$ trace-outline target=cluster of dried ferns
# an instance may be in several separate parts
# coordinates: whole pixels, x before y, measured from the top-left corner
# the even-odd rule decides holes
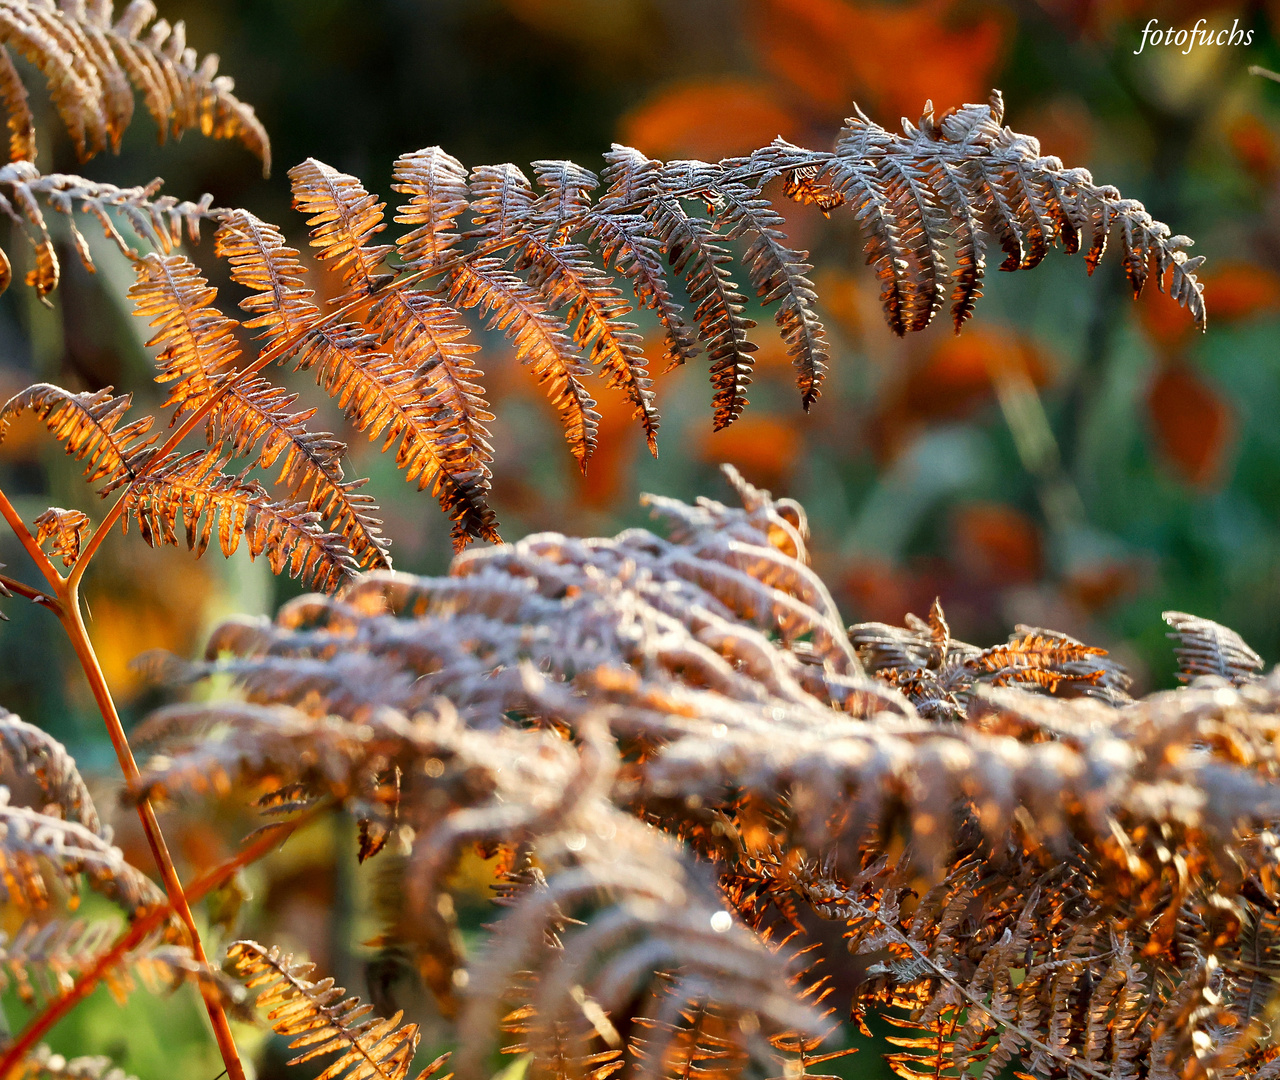
[[[403,898],[384,939],[412,952],[444,1011],[460,1015],[460,1072],[478,1075],[499,1028],[542,1076],[734,1075],[753,1060],[786,1059],[789,1075],[820,1065],[832,1018],[909,1006],[900,1072],[999,1067],[1015,1053],[1038,1075],[1163,1075],[1180,1059],[1229,1076],[1265,1062],[1273,941],[1273,686],[1254,679],[1255,656],[1229,632],[1184,616],[1175,621],[1188,677],[1218,664],[1223,682],[1131,704],[1122,671],[1095,648],[1032,627],[985,651],[952,640],[941,610],[906,628],[845,627],[805,559],[803,513],[739,482],[746,510],[653,501],[672,534],[627,533],[609,542],[542,537],[461,557],[447,580],[396,577],[375,503],[343,470],[344,445],[263,372],[275,361],[305,370],[453,519],[455,544],[499,538],[489,494],[493,456],[477,327],[504,334],[546,392],[583,467],[598,441],[590,369],[625,393],[653,448],[659,421],[637,311],[660,327],[671,366],[708,353],[718,428],[741,414],[752,377],[754,306],[773,307],[806,409],[817,399],[830,357],[805,254],[789,247],[776,197],[854,213],[894,332],[922,330],[948,301],[958,329],[980,298],[989,250],[1007,271],[1035,266],[1053,246],[1085,251],[1089,271],[1114,243],[1136,294],[1151,276],[1204,324],[1190,241],[1005,126],[1000,97],[890,132],[857,113],[828,153],[776,142],[740,159],[662,162],[615,145],[601,177],[567,160],[466,168],[438,147],[403,155],[394,166],[402,235],[381,245],[385,205],[356,179],[310,159],[289,172],[319,270],[254,214],[39,170],[33,114],[14,54],[37,69],[81,158],[118,146],[140,92],[163,137],[193,128],[242,142],[269,167],[269,140],[251,110],[147,0],[131,0],[117,19],[110,0],[0,0],[0,97],[8,116],[11,160],[0,169],[0,208],[32,245],[27,283],[44,299],[60,282],[59,234],[92,270],[95,252],[74,219],[88,213],[135,266],[134,310],[152,326],[170,431],[130,412],[131,396],[36,384],[0,407],[0,440],[22,412],[35,414],[113,504],[100,519],[53,506],[28,526],[0,492],[0,510],[48,583],[48,592],[0,575],[0,587],[45,605],[62,620],[106,722],[164,882],[168,901],[114,849],[61,747],[12,718],[0,718],[0,758],[27,799],[0,799],[0,887],[24,919],[0,958],[0,978],[42,1009],[0,1056],[0,1076],[99,1076],[110,1066],[42,1050],[42,1034],[97,983],[194,979],[204,996],[231,1080],[244,1078],[224,1010],[234,995],[207,962],[188,906],[228,868],[182,886],[149,799],[254,784],[277,813],[337,804],[361,821],[360,856],[405,842]],[[326,592],[291,605],[274,627],[234,623],[217,634],[207,666],[159,665],[182,679],[227,670],[244,688],[241,702],[171,708],[149,724],[167,754],[140,775],[83,623],[78,587],[102,541],[132,522],[148,542],[248,550]],[[380,1019],[287,957],[240,942],[231,960],[303,1059],[338,1051],[325,1077],[405,1077],[419,1036],[414,1026]],[[496,860],[507,915],[467,978],[444,898],[458,853],[476,846]],[[247,318],[232,319],[181,246],[211,221]],[[82,877],[125,909],[122,934],[52,915]]]
[[[220,674],[238,689],[231,699],[169,705],[137,733],[157,753],[132,790],[133,798],[245,797],[280,815],[340,807],[359,821],[359,857],[387,859],[398,902],[382,940],[414,963],[459,1034],[452,1066],[463,1077],[485,1076],[495,1047],[529,1055],[537,1077],[676,1076],[807,1075],[840,1050],[838,1021],[886,1017],[900,1030],[891,1062],[900,1076],[997,1075],[1011,1060],[1032,1077],[1266,1077],[1280,1069],[1280,1049],[1270,1037],[1280,973],[1280,686],[1237,634],[1206,620],[1169,612],[1185,688],[1131,700],[1122,668],[1101,650],[1051,631],[1019,626],[1008,643],[980,649],[952,639],[940,607],[903,627],[842,624],[827,589],[807,564],[805,516],[795,504],[751,487],[729,471],[744,507],[648,499],[667,536],[634,528],[612,539],[576,540],[552,533],[458,556],[447,578],[371,572],[332,595],[310,594],[286,605],[274,622],[236,619],[217,629],[200,664],[153,656],[151,672],[175,685]],[[264,991],[279,1030],[329,1050],[350,1068],[358,1044],[378,1049],[367,1076],[406,1077],[415,1032],[373,1017],[280,955],[243,942],[233,947],[234,965]],[[501,914],[476,956],[464,956],[452,923],[458,859],[473,850],[490,860]]]

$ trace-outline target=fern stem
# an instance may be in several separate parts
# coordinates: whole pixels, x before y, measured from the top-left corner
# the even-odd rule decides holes
[[[30,586],[7,575],[0,574],[0,587],[48,608],[56,614],[61,615],[61,604],[52,596],[37,588]]]
[[[139,779],[140,773],[80,611],[77,584],[68,579],[58,590],[62,601],[61,621],[80,662],[105,723],[125,779],[132,786]],[[144,798],[137,807],[145,834],[163,881],[170,904],[190,933],[192,953],[198,964],[207,965],[208,961],[185,893],[151,803]],[[230,1080],[245,1080],[245,1075],[224,1009],[216,994],[202,986],[202,992],[218,1046]]]
[[[79,976],[71,988],[35,1016],[8,1047],[0,1061],[0,1080],[16,1078],[25,1058],[43,1039],[54,1026],[95,989],[98,984],[131,950],[139,945],[174,912],[172,902],[158,906],[137,919],[119,936],[113,946]],[[190,885],[185,894],[187,901],[197,901],[210,891],[223,883],[238,870],[262,858],[285,841],[297,828],[311,820],[323,807],[319,805],[290,821],[271,824],[239,853],[203,874]]]
[[[56,592],[60,592],[64,583],[63,577],[53,565],[2,490],[0,490],[0,512],[8,523],[21,543],[43,575]],[[13,590],[26,595],[25,588]]]

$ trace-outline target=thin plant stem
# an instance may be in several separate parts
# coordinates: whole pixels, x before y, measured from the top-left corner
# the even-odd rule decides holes
[[[5,519],[33,561],[57,594],[62,589],[64,582],[63,577],[45,554],[5,494],[0,489],[0,513]]]
[[[48,608],[56,614],[61,614],[61,606],[55,597],[37,588],[25,584],[4,574],[0,574],[0,587],[12,593],[23,597]]]
[[[136,785],[140,773],[82,617],[76,587],[68,580],[60,590],[62,597],[61,621],[79,660],[104,720],[123,775],[131,786]],[[193,955],[198,963],[208,965],[207,957],[180,879],[150,801],[143,798],[137,809],[147,840],[160,873],[171,905],[189,931]],[[245,1075],[223,1006],[216,993],[202,985],[201,990],[213,1029],[214,1036],[231,1080],[245,1080]]]
[[[17,1076],[25,1058],[54,1026],[93,991],[108,972],[122,961],[129,951],[138,946],[175,911],[171,902],[162,904],[135,920],[117,939],[113,946],[79,976],[72,986],[31,1020],[15,1041],[9,1045],[0,1061],[0,1080],[9,1080]],[[224,882],[239,869],[256,861],[284,842],[299,827],[318,813],[318,807],[295,819],[270,826],[240,852],[197,878],[187,889],[185,895],[189,901],[196,901]]]

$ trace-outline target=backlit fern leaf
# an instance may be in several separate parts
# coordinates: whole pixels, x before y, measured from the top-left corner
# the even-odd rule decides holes
[[[370,246],[369,239],[384,229],[383,206],[353,178],[312,159],[290,170],[296,207],[308,214],[318,258],[340,275],[347,288],[343,300],[366,299],[373,305],[367,318],[378,353],[371,353],[360,333],[339,325],[324,336],[321,352],[328,370],[321,384],[341,400],[359,429],[369,429],[371,439],[388,427],[387,446],[399,440],[398,464],[422,487],[430,485],[455,523],[455,542],[460,546],[468,535],[495,539],[497,522],[487,504],[488,472],[484,459],[487,432],[473,432],[456,423],[457,389],[433,377],[432,362],[445,352],[457,352],[461,329],[443,305],[396,294],[374,296],[391,275],[380,270],[390,245]]]
[[[144,540],[150,545],[179,543],[178,529],[183,531],[186,546],[200,556],[207,548],[216,526],[221,552],[229,558],[244,538],[252,558],[264,554],[276,574],[288,569],[291,576],[313,580],[319,588],[329,589],[358,568],[343,538],[322,529],[318,514],[301,503],[273,502],[261,485],[245,476],[225,475],[219,449],[174,456],[155,463],[127,489],[124,522],[135,521]]]
[[[463,309],[477,308],[489,327],[504,331],[514,344],[520,362],[530,367],[559,414],[571,451],[584,468],[597,443],[599,414],[583,382],[591,372],[579,359],[564,322],[550,312],[532,287],[508,270],[498,258],[486,257],[460,263],[447,272],[445,282],[450,302]]]
[[[37,544],[43,545],[49,542],[52,553],[60,557],[65,566],[73,566],[80,553],[82,546],[90,531],[90,523],[87,515],[81,511],[50,507],[35,518]]]
[[[137,278],[129,293],[134,302],[134,313],[157,331],[146,345],[161,347],[156,359],[159,372],[155,377],[158,382],[174,384],[163,407],[176,406],[172,421],[176,423],[186,412],[196,410],[210,398],[220,376],[234,365],[241,352],[234,333],[238,324],[212,306],[216,293],[192,262],[183,255],[160,256],[152,254],[135,263]]]
[[[209,55],[202,61],[186,44],[183,23],[153,22],[157,12],[151,0],[133,0],[114,23],[111,3],[106,0],[56,6],[39,0],[11,0],[0,9],[0,42],[15,50],[39,69],[49,83],[49,93],[83,160],[109,147],[115,151],[134,114],[133,82],[157,124],[162,142],[169,133],[177,137],[190,127],[216,138],[235,138],[263,160],[264,172],[270,169],[269,139],[251,108],[234,97],[232,79],[216,75],[217,58]]]
[[[33,411],[56,439],[65,444],[68,455],[86,463],[85,476],[90,483],[105,482],[99,492],[104,495],[136,479],[154,452],[155,435],[148,435],[155,419],[147,415],[119,427],[130,405],[131,395],[112,396],[110,389],[74,394],[52,384],[35,384],[11,398],[0,410],[0,441],[6,435],[11,424],[25,411]]]
[[[401,1024],[402,1012],[386,1019],[369,1018],[372,1006],[344,996],[346,992],[329,978],[316,982],[310,978],[314,965],[294,962],[274,948],[268,950],[252,941],[237,941],[228,948],[228,958],[235,973],[250,990],[259,990],[256,1002],[278,1034],[292,1038],[289,1048],[303,1051],[288,1062],[292,1066],[333,1054],[340,1055],[320,1073],[316,1080],[403,1080],[407,1077],[419,1039],[417,1024]],[[430,1066],[418,1080],[431,1074]]]

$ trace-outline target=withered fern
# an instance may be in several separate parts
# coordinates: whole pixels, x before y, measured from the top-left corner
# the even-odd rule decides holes
[[[276,362],[304,371],[451,519],[455,546],[500,539],[490,495],[494,457],[479,328],[502,332],[549,399],[572,453],[585,469],[600,437],[591,373],[623,393],[655,454],[660,420],[640,320],[660,323],[671,366],[707,353],[717,429],[742,415],[753,374],[757,309],[772,309],[805,410],[815,405],[832,360],[807,259],[787,241],[779,199],[855,215],[893,332],[921,331],[948,302],[959,330],[981,295],[990,251],[1005,271],[1035,267],[1053,247],[1084,254],[1089,273],[1114,244],[1135,296],[1154,278],[1203,326],[1206,314],[1188,239],[1004,125],[1001,96],[889,132],[856,111],[827,152],[776,141],[741,158],[662,162],[614,145],[599,175],[568,160],[467,167],[436,146],[401,156],[393,167],[400,235],[385,244],[386,204],[354,177],[310,159],[288,173],[317,267],[252,213],[39,170],[36,125],[14,54],[35,65],[81,158],[118,147],[140,93],[163,138],[192,129],[241,142],[269,168],[269,142],[253,111],[147,0],[132,0],[117,17],[109,0],[0,0],[0,95],[8,114],[10,160],[0,170],[0,208],[32,246],[27,282],[43,300],[59,285],[58,228],[91,270],[95,256],[75,217],[89,214],[136,270],[130,297],[151,331],[168,424],[131,412],[131,395],[34,385],[0,406],[0,441],[23,412],[34,414],[111,504],[101,516],[52,506],[28,526],[1,492],[0,509],[48,585],[0,584],[58,615],[82,665],[138,807],[168,900],[112,846],[66,753],[14,721],[0,724],[0,748],[46,799],[39,808],[0,799],[0,888],[26,919],[0,966],[24,996],[56,996],[0,1058],[3,1076],[102,1075],[101,1061],[67,1062],[38,1048],[43,1032],[101,980],[127,992],[123,971],[163,963],[200,983],[230,1080],[245,1076],[188,904],[206,879],[183,890],[149,799],[250,787],[277,813],[337,805],[360,820],[360,857],[378,856],[391,834],[412,838],[385,947],[417,951],[444,1013],[459,1015],[459,1072],[479,1076],[504,1020],[540,1076],[732,1076],[759,1060],[800,1075],[837,1052],[821,1045],[834,1020],[906,1008],[899,1073],[1002,1069],[1016,1055],[1034,1075],[1187,1075],[1262,1069],[1275,953],[1275,688],[1249,647],[1223,627],[1171,613],[1186,690],[1133,703],[1122,668],[1095,647],[1030,626],[990,649],[954,641],[940,608],[904,628],[844,625],[826,587],[808,566],[803,511],[736,480],[745,509],[651,500],[669,530],[587,542],[551,535],[459,555],[447,579],[397,576],[375,503],[344,470],[345,445],[266,372]],[[86,629],[78,589],[93,558],[119,525],[152,543],[248,552],[322,590],[287,607],[275,626],[234,623],[216,633],[205,665],[155,664],[175,679],[228,672],[244,701],[175,707],[149,724],[168,755],[140,775]],[[417,1030],[379,1019],[277,953],[242,942],[233,957],[305,1057],[337,1051],[326,1076],[406,1076]],[[499,854],[505,914],[480,957],[464,959],[439,913],[460,853]],[[45,915],[81,878],[123,907],[130,927],[105,952],[97,931]],[[209,222],[232,281],[249,292],[233,319],[183,246]],[[837,977],[852,963],[856,986],[836,1004]]]
[[[808,565],[804,512],[729,473],[743,507],[648,498],[667,535],[632,529],[612,539],[579,540],[551,533],[458,556],[447,578],[379,572],[287,604],[273,623],[234,619],[213,634],[203,663],[154,658],[149,669],[176,684],[222,674],[239,689],[235,699],[175,704],[154,715],[139,736],[163,750],[132,792],[138,799],[240,795],[268,807],[338,806],[365,823],[359,857],[382,859],[399,902],[383,940],[429,969],[446,958],[457,967],[429,980],[445,1015],[458,1015],[457,1075],[482,1077],[500,1040],[539,1076],[570,1077],[816,1075],[841,1045],[825,1041],[837,1024],[884,1016],[898,1029],[888,1061],[900,1076],[997,1075],[1010,1065],[1033,1077],[1268,1077],[1275,1052],[1267,1033],[1278,988],[1280,685],[1257,672],[1247,646],[1224,627],[1171,612],[1190,686],[1133,700],[1123,668],[1103,650],[1050,630],[1018,626],[1007,643],[982,649],[953,638],[940,606],[904,627],[842,624],[827,589]],[[499,919],[471,957],[434,921],[454,908],[452,868],[468,850],[495,859]],[[410,849],[394,858],[367,840],[393,828]]]

